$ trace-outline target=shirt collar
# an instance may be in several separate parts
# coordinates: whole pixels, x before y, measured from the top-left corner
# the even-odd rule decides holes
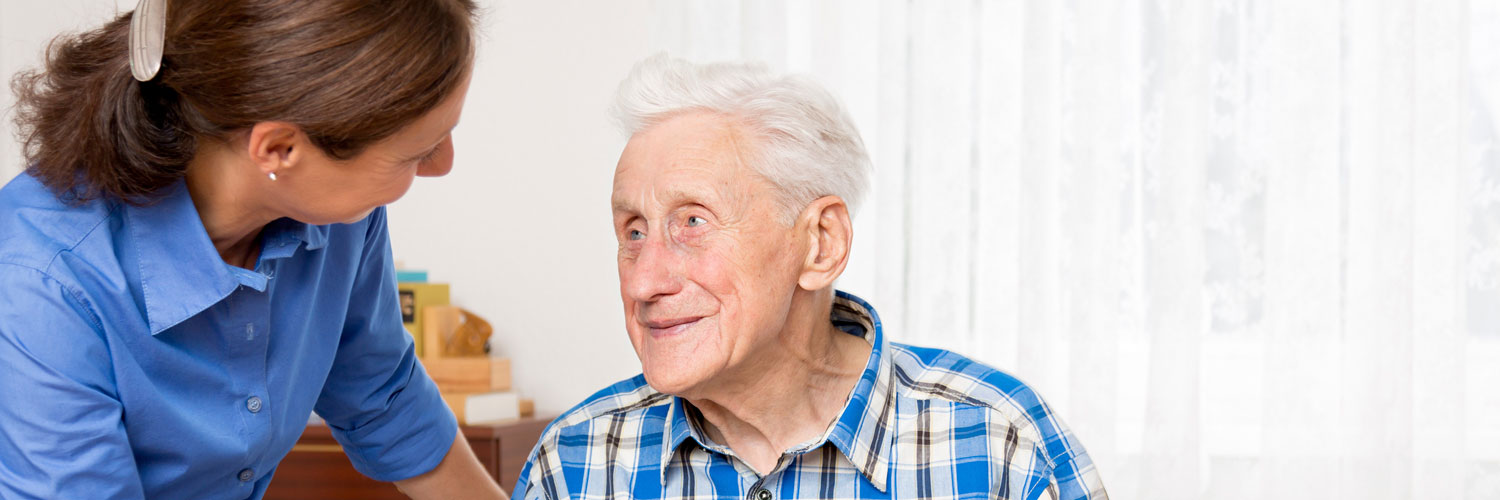
[[[661,460],[663,475],[665,474],[665,466],[674,455],[677,448],[689,438],[693,439],[698,445],[715,452],[731,456],[733,451],[717,443],[708,438],[695,417],[688,414],[693,411],[684,398],[673,396],[669,405],[667,421],[665,425],[664,433],[668,436],[667,446],[663,447]]]
[[[147,320],[153,336],[205,310],[226,297],[241,285],[264,291],[273,276],[232,266],[224,262],[208,236],[185,184],[180,181],[162,190],[156,202],[146,206],[124,205],[125,221],[137,255],[141,289]],[[262,233],[261,262],[288,257],[294,253],[299,243],[306,243],[309,250],[321,248],[327,243],[327,227],[309,225],[288,219],[280,219],[266,226]]]
[[[887,349],[879,316],[871,304],[856,296],[837,290],[830,317],[831,321],[844,332],[862,336],[872,343],[872,351],[863,373],[839,417],[824,435],[790,451],[796,454],[817,449],[826,443],[832,443],[878,491],[886,491],[889,469],[895,406],[891,382],[891,368],[884,355]],[[690,437],[703,447],[722,454],[733,454],[730,450],[708,439],[695,420],[688,414],[691,410],[684,399],[674,396],[670,405],[664,432],[667,437],[660,459],[663,483],[669,461],[673,458],[678,447]]]

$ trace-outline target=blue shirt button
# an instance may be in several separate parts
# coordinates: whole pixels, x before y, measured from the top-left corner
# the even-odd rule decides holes
[[[252,469],[246,468],[239,472],[238,479],[242,482],[247,482],[251,481],[254,477],[254,473]]]
[[[247,401],[246,405],[248,410],[253,413],[258,413],[262,408],[263,404],[262,400],[258,397],[252,395]]]

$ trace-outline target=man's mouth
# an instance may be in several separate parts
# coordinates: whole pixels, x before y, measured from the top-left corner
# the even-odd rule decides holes
[[[656,337],[673,335],[681,333],[689,328],[704,317],[699,316],[687,317],[653,320],[643,322],[651,335]]]

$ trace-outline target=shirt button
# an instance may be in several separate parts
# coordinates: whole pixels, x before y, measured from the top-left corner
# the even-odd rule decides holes
[[[246,341],[253,340],[255,330],[253,322],[252,324],[247,324],[245,329],[246,331]]]
[[[246,406],[248,410],[253,413],[258,413],[262,408],[263,402],[259,397],[253,396],[247,400]]]
[[[239,472],[238,479],[242,482],[248,482],[254,478],[254,473],[252,469],[246,468]]]
[[[772,500],[773,494],[769,490],[765,489],[760,489],[756,494],[756,500]]]

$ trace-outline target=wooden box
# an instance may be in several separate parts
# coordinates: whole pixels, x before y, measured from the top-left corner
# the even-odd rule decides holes
[[[476,393],[498,391],[507,391],[511,389],[511,361],[507,358],[495,358],[486,356],[472,357],[454,357],[448,358],[429,356],[421,360],[427,372],[442,392],[461,393]]]

